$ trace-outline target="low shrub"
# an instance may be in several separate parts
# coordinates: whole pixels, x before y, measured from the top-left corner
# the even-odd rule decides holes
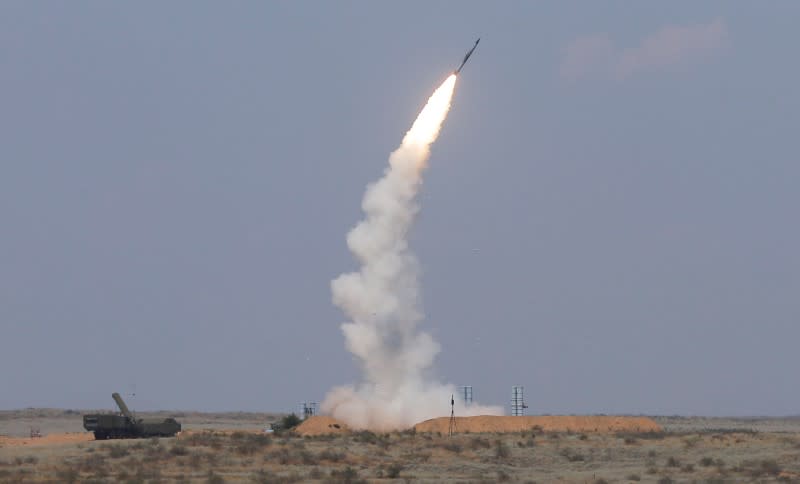
[[[415,451],[410,451],[403,454],[403,459],[407,460],[414,463],[424,463],[429,461],[432,453],[428,452],[419,451],[413,450]]]
[[[197,468],[202,464],[203,458],[203,453],[199,452],[192,452],[190,455],[189,459],[189,463],[190,467]]]
[[[181,444],[176,444],[170,448],[169,453],[172,455],[179,456],[183,456],[188,455],[188,450],[185,445]]]
[[[265,434],[241,433],[234,433],[231,440],[234,446],[234,450],[237,454],[244,455],[251,455],[272,444],[272,438]]]
[[[696,435],[698,436],[691,436],[684,439],[683,440],[684,445],[686,449],[691,449],[695,447],[702,439],[700,435]]]
[[[64,467],[56,470],[56,476],[60,482],[67,483],[72,483],[77,482],[80,476],[78,470],[71,467]]]
[[[145,453],[148,459],[153,460],[158,460],[164,458],[168,456],[166,448],[160,443],[156,443],[156,445],[151,445],[147,447]]]
[[[662,431],[649,431],[645,432],[616,432],[615,435],[618,438],[625,440],[627,444],[627,439],[630,439],[634,441],[643,440],[660,440],[666,438],[666,433]]]
[[[330,471],[330,482],[338,482],[346,484],[357,484],[366,483],[367,481],[363,479],[359,479],[358,472],[354,469],[349,466],[342,470],[335,469]]]
[[[352,437],[354,442],[365,443],[379,446],[385,449],[389,447],[390,444],[388,435],[381,436],[367,430],[354,433]]]
[[[457,442],[447,441],[439,445],[441,448],[453,453],[460,454],[463,449],[462,445]]]
[[[314,454],[306,450],[301,450],[299,453],[299,460],[305,465],[315,465],[319,463],[318,457]]]
[[[495,441],[495,457],[499,460],[503,460],[508,459],[511,455],[511,451],[507,444],[500,440]]]
[[[105,477],[107,474],[107,465],[104,458],[101,454],[95,453],[83,459],[80,464],[80,470],[87,473],[92,473],[101,477]]]
[[[161,469],[159,466],[149,465],[141,465],[136,468],[136,473],[132,479],[138,481],[142,482],[147,481],[160,481],[162,478],[161,473]]]
[[[473,450],[484,449],[488,449],[491,447],[491,443],[488,439],[481,437],[476,436],[470,440],[470,448]]]
[[[564,457],[570,462],[585,461],[585,458],[586,457],[570,448],[564,448],[558,453]]]
[[[699,460],[699,465],[705,467],[709,467],[713,465],[714,465],[714,459],[710,457],[704,457]]]
[[[292,413],[283,417],[276,426],[281,431],[289,430],[293,429],[299,425],[302,421],[296,414]]]
[[[270,460],[279,462],[282,465],[287,465],[290,461],[290,456],[289,451],[286,447],[282,447],[278,449],[271,452],[265,457],[265,462]]]
[[[386,477],[393,479],[398,478],[404,467],[404,466],[398,463],[390,464],[386,470]]]
[[[211,431],[205,431],[200,433],[193,433],[184,438],[180,439],[188,446],[195,447],[197,446],[210,447],[216,450],[221,449],[223,444],[221,435]]]
[[[782,472],[782,468],[775,460],[769,459],[758,461],[746,461],[740,466],[742,471],[754,478],[766,476],[776,476]]]
[[[226,480],[221,476],[213,472],[213,470],[209,470],[207,475],[206,476],[206,481],[204,481],[208,484],[223,484]]]
[[[117,444],[108,446],[109,457],[114,458],[121,458],[129,455],[129,451],[127,447],[119,444]]]
[[[344,461],[346,457],[346,454],[342,452],[337,452],[330,449],[326,449],[319,453],[318,457],[322,460],[336,463]]]

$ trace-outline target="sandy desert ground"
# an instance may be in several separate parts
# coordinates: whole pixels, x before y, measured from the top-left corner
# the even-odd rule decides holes
[[[266,435],[262,429],[280,415],[251,413],[204,414],[191,412],[174,412],[185,428],[177,437],[95,442],[81,427],[81,412],[30,409],[0,413],[0,482],[399,482],[663,482],[800,482],[800,418],[756,418],[652,417],[663,431],[585,430],[550,431],[539,424],[527,429],[504,432],[471,432],[463,420],[452,438],[436,429],[385,433],[351,431],[340,425],[336,432],[303,436],[300,431]],[[334,421],[321,419],[304,426],[326,428]],[[41,429],[43,438],[28,439],[31,426]],[[576,417],[563,417],[564,421],[582,421]]]

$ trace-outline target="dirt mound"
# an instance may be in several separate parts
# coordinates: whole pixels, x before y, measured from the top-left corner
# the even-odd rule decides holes
[[[94,440],[94,434],[87,432],[79,433],[54,433],[35,438],[23,437],[12,437],[0,436],[0,447],[7,446],[33,446],[57,444],[62,444],[89,441]]]
[[[458,433],[469,432],[473,433],[516,432],[527,430],[538,426],[544,431],[603,432],[659,432],[663,429],[652,419],[645,417],[607,416],[526,416],[522,417],[500,416],[479,416],[475,417],[456,417],[456,429]],[[316,435],[349,433],[351,429],[343,422],[328,416],[315,416],[307,419],[294,430],[301,435]],[[441,417],[415,424],[414,429],[418,432],[436,432],[447,433],[449,428],[449,417]]]
[[[345,424],[338,420],[328,416],[315,416],[307,418],[299,426],[295,428],[295,432],[303,436],[307,435],[312,436],[316,435],[348,433],[351,429]]]
[[[629,431],[634,432],[657,432],[663,430],[656,422],[646,417],[593,416],[478,416],[476,417],[456,417],[456,432],[460,433],[467,432],[475,433],[488,432],[516,432],[530,429],[537,426],[546,431],[603,432]],[[448,433],[450,417],[440,417],[416,424],[414,428],[418,432],[435,432]]]

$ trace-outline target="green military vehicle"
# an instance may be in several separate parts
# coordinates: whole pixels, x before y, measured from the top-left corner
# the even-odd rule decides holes
[[[174,418],[154,419],[136,418],[129,410],[127,406],[118,393],[113,393],[112,397],[120,408],[120,414],[88,414],[83,416],[83,425],[85,429],[94,433],[96,440],[100,440],[120,438],[141,438],[157,436],[173,436],[181,430],[181,425]]]

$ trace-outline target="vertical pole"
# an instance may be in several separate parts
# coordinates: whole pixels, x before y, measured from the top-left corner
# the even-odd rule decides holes
[[[452,394],[451,396],[451,413],[448,432],[448,436],[452,437],[456,430],[456,424],[454,412],[454,398]]]

